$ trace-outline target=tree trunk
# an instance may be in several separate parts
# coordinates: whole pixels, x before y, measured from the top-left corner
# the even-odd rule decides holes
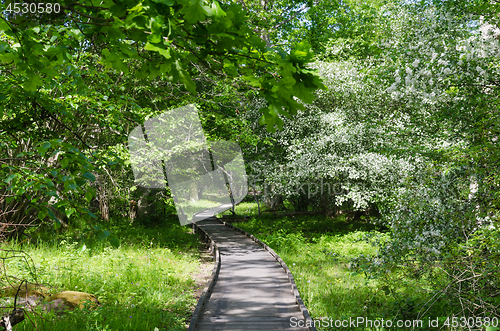
[[[109,221],[109,206],[105,184],[102,178],[102,175],[97,175],[98,192],[99,198],[98,197],[99,205],[99,209],[102,219],[106,221]]]
[[[276,195],[268,196],[266,198],[265,203],[268,208],[272,210],[275,210],[284,209],[283,198],[284,197],[280,194],[274,194]]]
[[[193,203],[199,200],[198,191],[195,180],[194,182],[193,180],[191,184],[190,195],[190,199]]]
[[[129,217],[131,222],[133,222],[137,216],[137,202],[135,200],[131,200],[130,202],[129,209]]]
[[[0,320],[0,326],[1,326],[7,331],[12,331],[13,329],[12,327],[17,324],[23,321],[25,317],[24,316],[24,310],[22,309],[18,309],[9,314],[5,314]]]

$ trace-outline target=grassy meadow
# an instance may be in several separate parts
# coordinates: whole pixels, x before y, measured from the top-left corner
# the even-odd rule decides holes
[[[4,243],[2,249],[24,250],[28,263],[22,257],[4,260],[8,275],[49,286],[52,292],[65,291],[80,291],[94,294],[100,302],[99,307],[78,309],[61,314],[43,311],[40,307],[27,314],[27,319],[13,328],[18,331],[39,330],[91,330],[95,331],[114,330],[185,330],[197,300],[196,293],[210,274],[213,263],[207,256],[199,239],[188,226],[181,227],[174,216],[161,223],[147,227],[126,222],[102,224],[120,239],[121,245],[116,249],[107,241],[100,240],[89,231],[74,229],[59,233],[33,232],[29,241]],[[279,217],[266,213],[257,218],[257,204],[245,202],[236,207],[236,214],[250,216],[249,220],[234,224],[253,234],[274,249],[291,269],[302,298],[314,320],[347,320],[362,317],[368,320],[414,321],[420,317],[432,295],[429,278],[411,277],[396,270],[385,275],[385,283],[358,268],[363,261],[377,253],[377,242],[389,239],[388,231],[378,228],[363,218],[357,221],[349,220],[343,215],[333,219],[318,215],[307,215]],[[429,330],[428,321],[438,318],[441,326],[448,315],[445,297],[436,301],[426,313],[421,330]],[[367,330],[412,329],[412,327],[395,328],[361,327],[339,327],[318,323],[318,330]],[[392,286],[387,287],[387,278]]]
[[[119,248],[112,247],[108,242],[98,240],[93,236],[83,235],[82,231],[70,230],[58,235],[32,233],[33,239],[22,242],[13,242],[2,245],[2,249],[24,250],[25,255],[16,254],[21,257],[4,260],[7,273],[20,279],[41,283],[50,288],[51,292],[68,291],[79,291],[94,294],[100,303],[98,307],[92,308],[77,309],[60,314],[42,311],[39,307],[32,312],[28,312],[26,320],[13,328],[17,331],[40,330],[91,330],[95,331],[114,330],[185,330],[197,300],[196,289],[202,286],[210,273],[213,262],[206,258],[200,261],[200,256],[203,252],[197,235],[192,234],[190,227],[181,227],[176,219],[172,218],[160,226],[149,228],[127,223],[117,224],[104,224],[122,241]],[[26,264],[23,256],[29,257]]]
[[[376,242],[388,239],[388,233],[367,222],[363,218],[359,221],[346,220],[343,215],[333,219],[322,216],[303,215],[283,217],[276,217],[264,212],[259,218],[251,217],[249,221],[233,224],[254,235],[275,250],[288,265],[293,274],[301,296],[313,319],[346,320],[362,317],[366,320],[386,320],[411,322],[416,321],[424,305],[433,296],[429,291],[428,280],[418,277],[410,278],[396,271],[386,276],[392,280],[393,287],[389,289],[375,278],[355,268],[367,257],[373,256],[377,253]],[[441,327],[444,322],[443,316],[447,316],[446,300],[442,299],[436,302],[422,320],[422,330],[429,329],[428,322],[439,317]],[[389,330],[389,328],[365,327],[331,327],[331,322],[317,323],[318,330]],[[257,212],[255,203],[243,203],[236,207],[236,214],[254,216]],[[413,326],[400,328],[411,330]]]

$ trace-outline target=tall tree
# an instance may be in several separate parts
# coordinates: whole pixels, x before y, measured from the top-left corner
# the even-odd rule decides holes
[[[1,2],[0,32],[1,90],[0,95],[1,177],[0,198],[5,224],[28,224],[48,216],[59,226],[63,217],[95,216],[81,199],[90,201],[95,192],[86,184],[95,180],[94,171],[121,162],[115,145],[124,143],[128,130],[156,111],[155,96],[148,95],[148,81],[156,80],[159,87],[180,82],[183,87],[179,92],[195,94],[197,86],[192,78],[199,68],[223,79],[236,79],[238,88],[253,90],[268,101],[262,108],[261,122],[271,130],[282,125],[281,115],[290,116],[303,106],[299,101],[312,102],[314,89],[323,87],[319,77],[304,66],[313,58],[308,44],[300,43],[285,53],[267,49],[260,36],[249,28],[244,10],[237,4],[220,4],[214,1],[160,0],[130,1],[102,1],[98,6],[89,1],[38,4],[28,1],[23,4],[7,1]],[[132,76],[139,80],[141,88],[134,88]]]

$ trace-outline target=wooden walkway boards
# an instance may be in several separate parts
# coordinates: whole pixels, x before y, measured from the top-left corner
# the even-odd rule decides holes
[[[292,285],[286,271],[274,257],[264,248],[250,238],[215,219],[210,219],[195,223],[217,244],[220,255],[220,269],[215,274],[213,286],[207,295],[205,302],[200,299],[199,308],[192,320],[189,329],[200,331],[215,330],[219,331],[228,330],[234,331],[245,330],[265,331],[270,330],[316,330],[307,328],[291,327],[291,317],[295,321],[304,321],[304,315],[297,301],[298,291],[294,293]]]

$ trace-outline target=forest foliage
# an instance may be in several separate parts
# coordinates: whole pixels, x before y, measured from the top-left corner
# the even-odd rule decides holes
[[[389,292],[391,284],[390,270],[405,268],[423,277],[439,271],[448,281],[433,289],[437,295],[458,299],[457,312],[466,315],[497,314],[500,294],[499,209],[500,205],[499,146],[499,3],[495,1],[304,1],[300,0],[252,1],[131,0],[92,2],[61,2],[60,13],[15,13],[5,11],[10,1],[1,1],[0,34],[0,213],[3,236],[20,236],[27,228],[49,223],[57,228],[82,223],[92,225],[100,220],[157,222],[174,210],[169,192],[150,192],[134,185],[126,143],[128,133],[136,126],[166,110],[191,103],[198,104],[207,137],[237,141],[242,146],[248,167],[250,186],[263,193],[269,204],[279,209],[287,199],[297,211],[320,211],[331,217],[347,212],[358,218],[362,213],[390,230],[390,240],[380,244],[380,254],[360,265],[374,277],[385,279]]]

